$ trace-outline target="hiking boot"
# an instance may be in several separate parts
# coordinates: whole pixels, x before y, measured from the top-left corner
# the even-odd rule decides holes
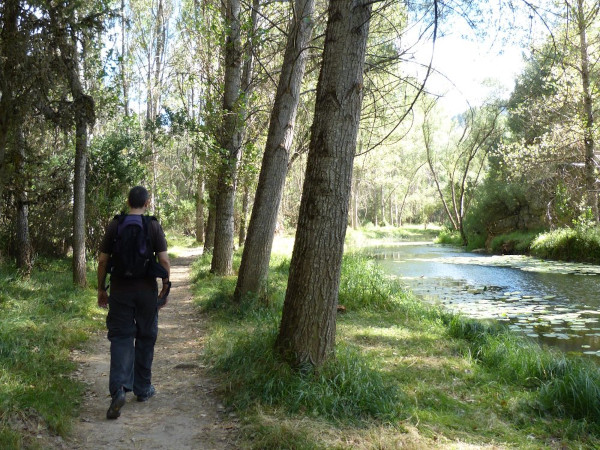
[[[154,387],[152,384],[145,394],[137,396],[137,401],[140,402],[144,402],[146,401],[155,395],[156,392]]]
[[[126,400],[125,395],[125,391],[121,386],[117,391],[112,397],[112,401],[106,415],[107,419],[117,419],[120,415],[120,410],[125,403]]]

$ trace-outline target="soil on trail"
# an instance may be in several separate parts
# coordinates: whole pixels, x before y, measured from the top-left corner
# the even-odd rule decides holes
[[[110,403],[108,392],[109,356],[109,343],[104,332],[94,338],[86,351],[75,352],[75,358],[80,365],[77,377],[88,385],[80,416],[67,443],[69,449],[237,449],[236,440],[238,419],[224,408],[215,392],[215,384],[208,375],[200,360],[205,332],[204,319],[193,307],[190,286],[189,266],[196,255],[191,251],[184,256],[171,260],[171,275],[172,287],[169,297],[169,302],[159,313],[159,334],[155,349],[153,369],[153,381],[157,394],[146,402],[137,402],[133,393],[128,393],[126,403],[121,411],[121,417],[115,420],[106,420],[106,412]]]

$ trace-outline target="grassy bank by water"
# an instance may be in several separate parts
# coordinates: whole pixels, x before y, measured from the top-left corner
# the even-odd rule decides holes
[[[0,449],[23,448],[38,448],[37,438],[49,434],[66,435],[77,412],[79,401],[84,390],[83,385],[69,376],[76,369],[69,357],[70,350],[79,347],[87,338],[90,331],[104,326],[103,317],[95,305],[95,290],[74,288],[72,281],[71,261],[38,261],[30,279],[19,278],[13,266],[0,265]]]
[[[516,231],[496,236],[487,243],[486,251],[496,254],[524,254],[538,257],[543,259],[600,264],[600,226],[583,226],[579,225],[571,228],[562,228],[550,231]],[[458,232],[442,229],[436,237],[436,242],[444,244],[462,245]],[[482,238],[469,236],[470,241],[466,249],[471,250],[485,246]]]
[[[244,442],[250,448],[399,448],[458,448],[479,447],[504,448],[596,448],[600,446],[599,375],[597,366],[584,359],[576,359],[546,350],[499,327],[460,318],[420,302],[395,281],[385,276],[375,263],[357,254],[346,254],[339,297],[347,312],[338,316],[336,358],[317,372],[305,374],[293,373],[272,351],[280,316],[289,264],[287,251],[273,256],[269,281],[269,302],[249,301],[238,308],[230,302],[236,278],[216,278],[209,273],[209,258],[200,259],[194,266],[197,304],[209,315],[211,325],[205,356],[219,380],[228,405],[244,419]]]

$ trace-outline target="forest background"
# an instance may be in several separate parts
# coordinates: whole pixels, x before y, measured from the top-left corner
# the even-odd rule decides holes
[[[595,223],[598,217],[595,144],[597,132],[595,120],[597,98],[598,12],[594,2],[559,2],[539,6],[515,3],[435,2],[376,2],[372,17],[365,65],[364,94],[352,182],[349,220],[351,227],[437,222],[457,231],[470,247],[483,247],[499,234]],[[94,255],[107,220],[123,209],[123,197],[130,185],[145,184],[152,193],[152,210],[167,228],[196,237],[209,250],[214,244],[214,225],[223,164],[224,102],[228,24],[226,8],[218,2],[125,1],[119,2],[5,2],[2,8],[0,131],[0,256],[16,260],[19,268],[28,273],[37,255],[74,256],[74,281],[81,284],[87,255]],[[234,104],[240,119],[236,148],[226,156],[234,167],[230,177],[237,245],[243,245],[255,193],[286,42],[294,16],[290,2],[240,3],[239,18],[239,94]],[[416,46],[431,45],[458,19],[472,26],[476,35],[493,29],[499,40],[518,25],[523,40],[525,67],[508,99],[491,89],[490,98],[460,114],[448,115],[438,104],[439,94],[428,93],[427,78],[436,67],[418,62],[414,53]],[[297,224],[324,32],[326,4],[317,2],[312,16],[313,36],[303,52],[306,62],[288,156],[286,180],[277,219],[277,230],[293,230]],[[547,28],[544,39],[531,37],[534,29]]]

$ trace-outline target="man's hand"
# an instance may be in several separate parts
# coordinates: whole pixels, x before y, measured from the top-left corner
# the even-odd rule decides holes
[[[107,291],[103,289],[99,289],[98,292],[98,298],[97,303],[98,301],[98,306],[101,308],[107,309],[108,307],[108,295]]]
[[[170,290],[171,286],[171,282],[167,280],[167,281],[162,280],[164,281],[163,282],[162,288],[158,296],[158,308],[159,310],[163,307],[168,303],[168,297]]]

